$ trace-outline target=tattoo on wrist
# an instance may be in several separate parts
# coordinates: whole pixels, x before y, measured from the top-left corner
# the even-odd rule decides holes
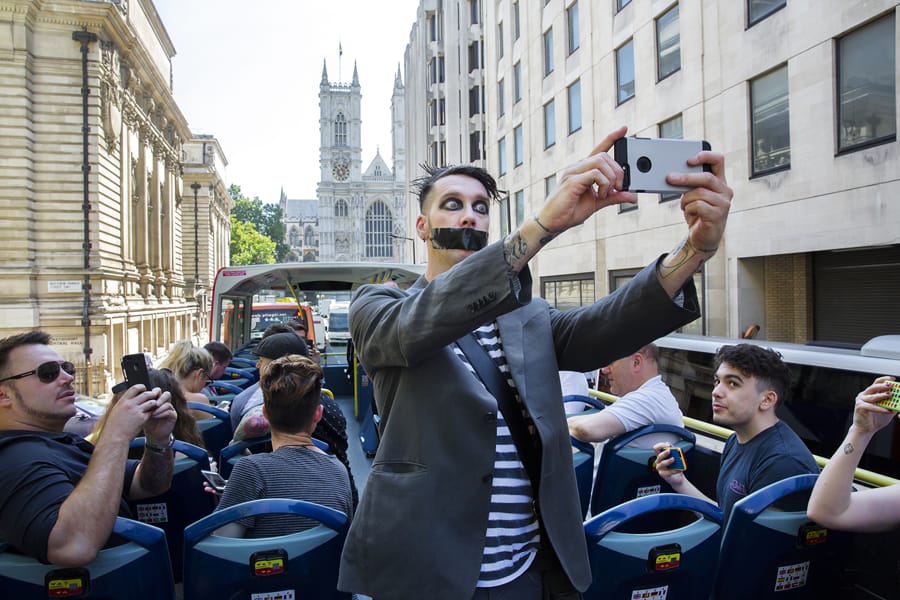
[[[548,228],[541,222],[536,214],[532,215],[532,217],[535,222],[543,231],[551,236],[555,236],[559,233],[552,231]]]
[[[853,445],[849,442],[844,445],[843,450],[844,454],[847,455],[853,453],[854,449]]]
[[[693,246],[688,238],[684,238],[674,250],[661,261],[657,269],[660,277],[664,279],[672,275],[679,270],[698,254],[715,252],[718,248],[699,250]],[[698,263],[694,272],[698,272],[706,262],[706,258],[701,258]]]
[[[527,253],[527,243],[517,230],[509,235],[504,242],[503,246],[504,250],[504,259],[511,268],[518,270],[520,263]]]

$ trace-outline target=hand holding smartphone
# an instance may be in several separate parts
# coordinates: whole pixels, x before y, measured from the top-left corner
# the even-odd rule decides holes
[[[710,165],[688,166],[687,160],[702,151],[711,149],[709,142],[675,139],[626,137],[616,140],[614,147],[614,160],[622,166],[624,173],[623,191],[646,193],[682,193],[689,188],[671,185],[666,182],[666,176],[670,173],[686,173],[711,171]]]
[[[215,472],[206,470],[202,470],[201,472],[204,477],[209,484],[218,492],[223,492],[227,483],[227,481],[222,476]]]
[[[113,388],[113,393],[118,393],[127,389],[136,384],[143,384],[146,389],[150,390],[149,375],[147,365],[147,359],[143,353],[124,355],[121,360],[122,369],[125,377],[125,381],[115,385]]]
[[[681,448],[674,446],[670,446],[667,448],[669,454],[668,458],[672,458],[673,460],[672,464],[665,467],[668,470],[682,472],[687,469],[686,460],[683,452]],[[656,459],[652,459],[652,469],[657,470],[657,464],[658,458]]]

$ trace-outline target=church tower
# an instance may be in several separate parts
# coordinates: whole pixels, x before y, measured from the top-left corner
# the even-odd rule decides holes
[[[391,100],[392,136],[393,147],[392,154],[393,168],[400,172],[392,172],[378,150],[368,167],[363,168],[361,153],[361,91],[356,64],[350,84],[329,82],[327,69],[324,63],[319,93],[320,117],[320,178],[317,190],[319,233],[319,261],[407,262],[413,249],[409,242],[412,238],[407,234],[407,184],[405,172],[404,90],[398,69]]]

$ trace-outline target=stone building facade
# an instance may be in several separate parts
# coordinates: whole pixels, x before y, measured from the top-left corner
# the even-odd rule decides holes
[[[118,361],[123,354],[145,351],[162,354],[177,340],[196,337],[203,321],[196,293],[210,277],[186,270],[182,250],[185,230],[193,230],[193,208],[186,215],[182,147],[193,136],[171,93],[171,59],[175,51],[151,0],[86,1],[64,0],[45,2],[6,0],[0,2],[0,108],[5,131],[0,146],[0,198],[5,213],[0,223],[5,242],[0,251],[0,336],[39,327],[51,333],[60,352],[83,369],[76,382],[86,394],[107,392],[109,380],[121,378]],[[220,216],[231,208],[215,200],[217,217],[212,218],[217,260],[228,254],[221,240],[228,230]],[[222,195],[221,174],[210,171],[194,180]]]
[[[705,316],[690,331],[735,337],[757,323],[761,338],[802,342],[808,340],[860,343],[878,334],[900,333],[900,202],[900,150],[897,143],[897,0],[824,0],[812,4],[795,0],[720,2],[713,0],[545,0],[460,0],[457,12],[448,1],[422,0],[406,57],[410,57],[433,21],[440,29],[436,39],[465,38],[480,29],[484,39],[486,164],[510,198],[492,220],[493,240],[537,210],[555,188],[559,171],[589,153],[608,131],[627,124],[630,136],[704,139],[726,156],[726,176],[735,194],[726,236],[718,253],[697,277]],[[577,306],[606,294],[677,243],[685,232],[678,197],[641,194],[636,207],[608,208],[554,242],[531,262],[537,292],[560,306]],[[406,152],[411,161],[428,152],[433,139],[413,126],[429,115],[429,96],[407,92],[410,133]],[[472,119],[448,110],[447,130],[465,131]],[[448,152],[448,161],[467,160],[467,155]],[[428,52],[435,52],[440,43],[427,42]],[[421,69],[422,57],[409,69]]]
[[[361,88],[355,64],[351,83],[330,82],[324,63],[319,93],[320,105],[320,180],[317,187],[318,211],[318,260],[347,262],[386,261],[411,262],[412,249],[406,215],[408,190],[406,176],[404,109],[404,88],[399,69],[396,75],[392,96],[392,170],[378,151],[368,167],[363,168],[361,154]]]

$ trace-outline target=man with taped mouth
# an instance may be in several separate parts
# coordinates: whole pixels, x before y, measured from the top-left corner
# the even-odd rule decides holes
[[[591,305],[563,312],[532,296],[532,278],[527,264],[546,244],[606,206],[635,201],[635,195],[622,191],[623,171],[607,152],[626,131],[622,127],[605,138],[590,155],[560,173],[558,189],[516,231],[488,246],[489,208],[498,195],[495,180],[482,169],[468,165],[431,169],[417,184],[420,210],[415,229],[426,245],[426,273],[407,291],[384,285],[364,285],[354,295],[349,312],[350,330],[361,362],[374,383],[375,399],[381,418],[381,442],[342,556],[339,588],[381,599],[578,598],[591,581],[558,374],[558,370],[590,371],[627,354],[700,316],[691,276],[715,253],[723,234],[732,195],[724,179],[723,155],[701,151],[688,164],[711,164],[712,172],[670,175],[670,183],[687,188],[681,204],[689,231],[677,248],[650,264],[623,288]]]

